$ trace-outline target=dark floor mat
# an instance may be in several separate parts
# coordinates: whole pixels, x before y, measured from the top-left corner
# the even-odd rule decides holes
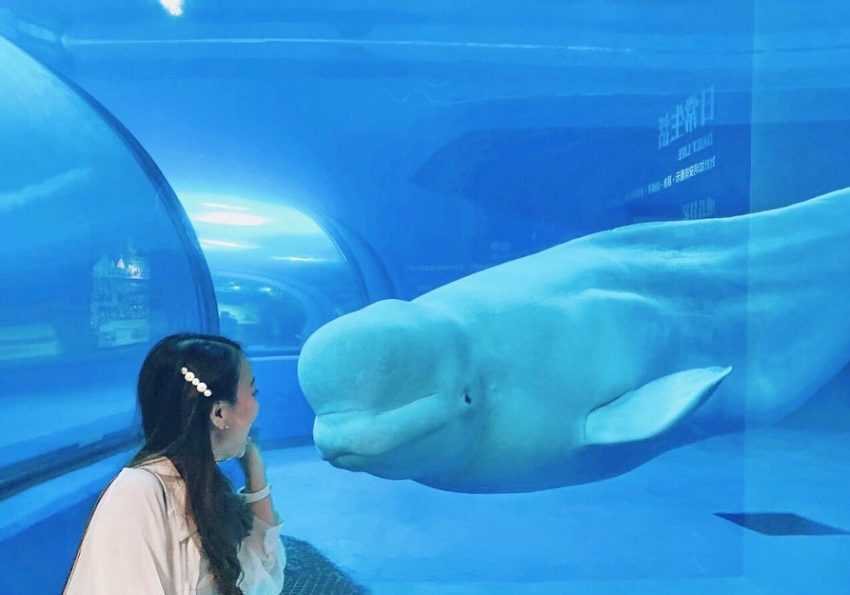
[[[309,543],[285,535],[283,538],[287,556],[287,562],[285,570],[285,584],[281,595],[368,595],[369,591],[363,587],[353,582],[349,577]]]
[[[848,531],[819,523],[793,513],[714,513],[720,517],[726,519],[743,527],[767,535],[778,536],[801,535],[850,535]]]

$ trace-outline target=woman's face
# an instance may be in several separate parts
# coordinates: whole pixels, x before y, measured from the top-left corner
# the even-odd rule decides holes
[[[217,461],[240,457],[244,454],[249,432],[259,412],[259,404],[256,398],[255,380],[250,363],[243,355],[241,361],[236,403],[232,404],[222,401],[216,403],[211,413],[213,424],[211,436],[214,454]]]

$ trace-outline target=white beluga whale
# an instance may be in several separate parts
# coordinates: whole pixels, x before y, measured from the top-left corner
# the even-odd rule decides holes
[[[316,415],[313,432],[316,448],[333,466],[392,479],[410,479],[443,490],[480,493],[533,491],[593,481],[622,473],[677,445],[721,433],[773,422],[790,413],[840,371],[850,358],[850,190],[845,189],[782,208],[729,218],[636,224],[581,237],[546,250],[469,275],[409,301],[383,300],[329,322],[306,340],[298,364],[299,383]]]

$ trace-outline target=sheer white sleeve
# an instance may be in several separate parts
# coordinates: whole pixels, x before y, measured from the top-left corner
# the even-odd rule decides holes
[[[244,573],[239,585],[247,595],[280,595],[284,585],[284,571],[286,564],[286,552],[281,537],[283,523],[271,524],[254,515],[252,531],[243,539],[238,552],[238,556]]]

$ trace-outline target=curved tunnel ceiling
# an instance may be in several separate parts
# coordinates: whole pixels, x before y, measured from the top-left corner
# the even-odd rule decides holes
[[[0,17],[0,31],[23,45],[51,48],[57,60],[64,60],[78,70],[97,69],[112,60],[160,61],[167,56],[166,67],[182,73],[181,66],[197,69],[198,61],[208,59],[224,64],[232,60],[275,61],[293,69],[313,68],[324,77],[427,76],[444,72],[445,61],[485,65],[497,62],[502,68],[537,69],[539,76],[567,69],[575,73],[574,94],[623,92],[638,84],[665,93],[669,85],[657,74],[699,70],[717,72],[734,88],[748,87],[753,64],[767,73],[808,69],[826,78],[832,86],[849,86],[850,4],[835,1],[818,11],[800,2],[689,1],[649,5],[645,2],[575,2],[517,11],[515,3],[483,3],[423,2],[401,8],[390,2],[370,3],[368,10],[355,1],[329,3],[320,9],[307,1],[282,5],[254,0],[237,4],[192,2],[188,0],[137,1],[122,4],[120,12],[104,1],[32,3],[14,0]],[[635,81],[634,73],[646,73],[648,81]],[[589,69],[595,76],[582,76]]]

